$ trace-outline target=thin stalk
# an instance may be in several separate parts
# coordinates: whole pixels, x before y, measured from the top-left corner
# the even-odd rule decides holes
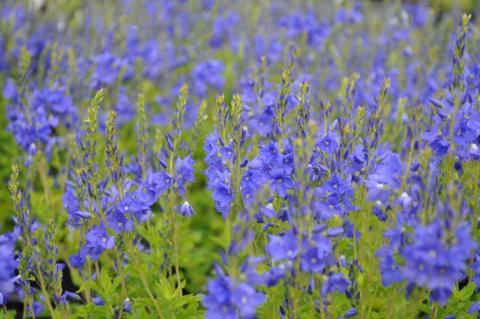
[[[180,287],[181,283],[180,273],[179,266],[178,240],[178,225],[177,215],[175,211],[174,194],[171,189],[168,194],[169,196],[169,211],[171,219],[172,227],[171,225],[173,253],[174,266],[176,275],[176,279],[178,287]],[[174,136],[172,144],[173,144],[172,150],[169,159],[168,171],[173,179],[174,173],[174,157],[176,152],[177,144],[177,136]]]
[[[128,295],[126,285],[125,279],[125,275],[123,270],[123,266],[121,260],[119,252],[117,250],[116,255],[116,261],[119,273],[121,279],[122,293],[122,300],[124,300],[126,299]],[[123,305],[120,309],[118,318],[121,319],[123,314]]]
[[[139,272],[140,279],[144,288],[146,291],[150,299],[151,299],[160,318],[164,318],[160,308],[156,300],[151,291],[145,278],[145,277],[142,272]]]
[[[404,174],[403,177],[401,189],[402,193],[404,191],[407,185],[407,183],[411,167],[413,161],[414,149],[415,140],[414,137],[412,137],[410,145],[409,150],[407,161],[406,169]]]
[[[40,287],[45,300],[45,302],[47,306],[52,317],[53,318],[57,318],[55,311],[51,303],[49,294],[46,287],[46,283],[42,273],[42,271],[38,262],[35,257],[33,258],[38,277]]]
[[[52,201],[51,201],[53,197],[51,189],[48,182],[48,175],[47,171],[48,169],[43,153],[42,153],[39,165],[39,174],[41,182],[43,187],[45,199],[49,208],[52,209]]]
[[[86,299],[87,305],[90,305],[92,302],[90,288],[86,284],[85,292],[84,294]],[[87,257],[86,266],[87,276],[88,280],[90,280],[92,276],[91,269],[91,262],[89,257]],[[71,267],[72,266],[68,267],[71,268]]]
[[[160,307],[149,286],[148,283],[147,279],[146,279],[143,271],[137,271],[138,274],[144,288],[147,293],[148,296],[151,300],[152,301],[157,313],[159,317],[159,318],[164,319],[163,314]],[[132,247],[130,245],[128,246],[131,257],[136,269],[140,269],[140,260],[139,262],[138,257],[136,254],[136,250]]]
[[[172,209],[174,218],[173,219],[173,238],[174,258],[174,264],[176,275],[176,279],[178,287],[180,287],[181,283],[180,273],[179,266],[179,261],[178,250],[179,252],[178,245],[178,226],[176,213]]]

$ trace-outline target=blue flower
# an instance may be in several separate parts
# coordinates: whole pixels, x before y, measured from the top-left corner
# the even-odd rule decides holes
[[[328,280],[327,280],[322,283],[321,292],[323,297],[326,298],[328,293],[336,292],[345,293],[347,290],[350,283],[349,282],[342,273],[333,273],[328,276]]]
[[[94,305],[101,306],[105,304],[104,300],[101,298],[97,296],[97,297],[92,298],[92,301]]]
[[[424,227],[418,226],[415,233],[415,242],[411,245],[406,246],[402,252],[406,264],[402,268],[402,273],[405,279],[421,287],[426,287],[432,290],[432,298],[442,305],[445,305],[456,282],[460,280],[465,276],[466,264],[472,250],[476,248],[476,243],[472,241],[469,233],[471,228],[466,224],[460,224],[455,231],[457,243],[448,248],[442,241],[444,231],[441,227],[440,222],[437,221]]]
[[[100,89],[102,87],[110,85],[114,83],[118,78],[122,65],[122,63],[120,59],[107,51],[97,55],[94,59],[94,63],[95,67],[90,79],[92,88],[96,90]]]
[[[235,197],[235,195],[231,186],[231,176],[230,172],[224,163],[221,157],[222,151],[228,157],[231,150],[229,147],[219,147],[220,144],[223,145],[216,130],[207,137],[204,145],[204,149],[207,154],[205,159],[209,167],[204,171],[208,179],[208,189],[212,192],[216,210],[222,214],[225,219],[228,214],[232,203]],[[230,160],[233,159],[233,155],[232,155]]]
[[[220,268],[216,265],[217,278],[209,280],[208,285],[208,294],[203,298],[202,303],[207,309],[206,318],[216,318],[220,319],[225,318],[229,318],[234,319],[239,318],[255,318],[256,310],[258,307],[266,301],[265,295],[256,291],[252,286],[244,282],[238,283],[226,276]]]
[[[222,61],[216,60],[209,60],[202,63],[197,64],[192,72],[193,90],[197,96],[202,97],[206,97],[208,90],[209,85],[219,91],[223,89],[224,83],[224,65]]]
[[[260,158],[262,162],[269,166],[274,165],[277,160],[277,159],[279,152],[277,143],[273,141],[270,142],[270,143],[264,146],[260,149]]]
[[[81,253],[79,257],[83,257],[84,259],[84,254],[89,255],[93,261],[97,261],[99,257],[105,250],[113,248],[115,244],[115,240],[114,236],[109,236],[106,229],[104,224],[102,222],[101,224],[94,226],[87,232],[85,236],[86,242],[85,246],[81,249]]]
[[[235,305],[239,310],[240,316],[243,318],[255,318],[256,309],[267,300],[264,294],[258,292],[248,284],[243,283],[236,286],[232,294],[232,300]]]
[[[214,131],[206,137],[204,144],[204,150],[206,153],[205,161],[208,163],[212,161],[213,160],[217,159],[218,155],[220,152],[220,148],[217,142],[218,142],[219,138],[220,138],[217,130],[215,128]]]
[[[375,205],[372,210],[372,214],[376,216],[380,221],[386,221],[388,217],[388,215],[384,212],[383,205],[380,201],[376,201]]]
[[[114,188],[112,188],[110,201],[111,206],[107,210],[107,224],[118,233],[125,231],[129,232],[133,230],[133,222],[132,217],[134,217],[140,222],[147,220],[151,216],[151,211],[150,207],[153,205],[157,198],[155,191],[145,192],[143,185],[140,184],[136,191],[126,192],[120,200],[116,202],[119,196],[118,191]],[[128,189],[131,185],[127,182],[124,188]]]
[[[123,310],[128,313],[131,313],[131,305],[130,300],[131,299],[127,298],[125,300],[124,298],[123,305]]]
[[[291,189],[295,186],[294,182],[290,176],[286,174],[285,174],[284,170],[280,169],[274,169],[270,174],[271,176],[272,184],[271,186],[273,191],[277,193],[281,198],[285,198],[287,195],[289,190]]]
[[[5,88],[4,86],[3,94],[4,98],[10,100],[14,103],[18,103],[19,97],[17,87],[13,79],[9,78],[7,80],[6,78]]]
[[[395,260],[394,253],[389,247],[383,247],[377,251],[376,255],[380,260],[380,269],[382,277],[382,284],[385,286],[389,286],[395,283],[402,281],[403,277],[400,270],[400,267]]]
[[[242,176],[241,185],[241,189],[243,198],[246,205],[247,206],[253,203],[256,198],[256,195],[259,189],[265,184],[269,177],[260,169],[255,169],[255,161],[252,166],[252,162]]]
[[[112,212],[108,214],[107,218],[106,216],[106,221],[109,227],[115,231],[115,233],[119,234],[123,232],[130,232],[133,230],[134,224],[132,220],[128,218],[128,216],[120,209],[114,208]]]
[[[175,178],[178,191],[181,195],[185,194],[185,184],[194,182],[195,178],[194,173],[194,167],[195,162],[191,157],[191,155],[189,155],[182,160],[179,156],[176,160],[175,165]]]
[[[338,138],[335,133],[335,132],[332,131],[326,134],[316,145],[321,151],[328,153],[326,154],[334,154],[337,152],[338,148]]]
[[[350,309],[345,313],[343,317],[346,318],[351,318],[357,315],[358,314],[358,310],[357,312],[356,308],[352,308]]]
[[[297,256],[298,250],[297,244],[297,240],[296,236],[293,231],[290,231],[283,235],[284,236],[279,236],[269,235],[269,241],[266,247],[266,250],[274,262],[286,259],[292,260]]]
[[[351,190],[351,189],[348,184],[341,179],[337,174],[333,174],[329,180],[323,184],[322,189],[326,192],[341,195]]]
[[[450,147],[450,143],[442,136],[438,135],[430,142],[430,146],[437,156],[444,156],[447,154]]]
[[[473,304],[469,307],[468,312],[470,314],[478,314],[480,311],[480,302],[477,302]]]
[[[28,103],[29,107],[27,108],[19,103],[14,104],[7,107],[7,117],[9,121],[7,128],[14,136],[17,143],[26,151],[30,150],[32,143],[37,148],[41,146],[45,149],[46,153],[50,154],[53,146],[60,141],[56,131],[60,127],[70,128],[75,123],[77,111],[70,96],[66,95],[62,90],[56,89],[44,89],[34,91]]]
[[[332,248],[331,243],[329,239],[319,234],[315,234],[312,241],[304,240],[303,247],[304,251],[302,254],[300,262],[301,270],[307,272],[322,272],[325,268],[331,261]]]
[[[286,263],[283,263],[276,266],[273,266],[269,268],[268,272],[264,273],[264,282],[267,287],[271,287],[276,285],[281,279],[285,278],[285,276],[287,272],[287,270],[291,270],[292,267],[290,262]]]
[[[9,296],[15,289],[17,262],[15,254],[15,248],[16,242],[18,235],[18,231],[1,234],[0,237],[0,269],[3,269],[0,273],[0,305],[5,305]]]
[[[387,153],[376,165],[365,183],[368,189],[367,199],[371,201],[381,201],[382,203],[386,203],[393,191],[399,189],[401,185],[401,177],[403,173],[403,165],[398,155],[393,153]]]
[[[273,106],[267,106],[261,114],[253,114],[249,122],[249,126],[253,132],[258,132],[261,136],[265,136],[273,131],[273,127],[274,119],[274,115]],[[268,92],[263,99],[264,101],[269,97]]]
[[[156,202],[156,199],[166,193],[167,190],[172,186],[174,181],[172,177],[166,172],[162,171],[163,172],[159,172],[153,173],[148,175],[145,185],[148,191],[153,192]]]
[[[255,215],[255,217],[257,220],[257,222],[262,223],[264,222],[264,218],[274,218],[276,213],[271,203],[268,204],[260,208],[259,213]]]
[[[231,204],[232,203],[234,199],[234,195],[233,191],[229,185],[222,183],[218,183],[215,189],[213,194],[213,198],[215,202],[215,206],[217,210],[217,211],[221,212],[224,217],[225,218],[228,214],[230,210]]]
[[[132,104],[127,93],[127,89],[123,86],[120,86],[118,92],[117,102],[115,106],[115,111],[117,112],[118,116],[118,123],[121,124],[126,123],[133,119],[135,116],[135,108],[133,102]]]
[[[39,302],[34,300],[31,306],[29,304],[26,308],[28,313],[34,311],[32,312],[36,315],[34,316],[40,316],[40,315],[43,311],[44,308],[43,303]]]
[[[229,12],[226,16],[222,15],[218,15],[212,26],[212,30],[211,34],[210,45],[214,48],[221,48],[227,41],[231,39],[231,37],[234,33],[237,27],[238,21],[240,20],[240,16],[235,12]]]
[[[85,246],[83,246],[78,253],[71,255],[69,258],[70,264],[71,262],[72,267],[79,269],[81,269],[85,263],[86,262],[86,258],[88,254],[88,248]]]
[[[227,145],[229,146],[224,146],[220,148],[220,154],[222,161],[230,160],[228,161],[230,161],[234,159],[234,154],[233,145]]]
[[[194,211],[193,208],[188,201],[185,201],[184,203],[179,206],[178,211],[180,215],[187,217],[191,217],[194,215]]]
[[[231,301],[231,292],[233,284],[230,279],[222,273],[218,273],[216,279],[209,280],[208,285],[208,295],[205,296],[203,300],[203,304],[207,309],[206,318],[212,319],[231,318],[237,318],[236,311]]]
[[[80,210],[80,204],[78,201],[74,188],[70,185],[67,184],[66,190],[62,197],[63,205],[69,216],[67,222],[70,226],[74,228],[78,228],[85,224],[90,218],[91,214],[88,212]]]
[[[325,201],[324,199],[314,202],[315,215],[318,220],[327,220],[331,219],[334,215],[338,215],[342,216],[344,211],[340,204],[340,197],[335,195],[330,195]]]
[[[354,149],[354,150],[350,156],[351,163],[351,167],[352,171],[357,172],[359,172],[363,170],[368,162],[368,152],[366,148],[361,145],[356,145]]]

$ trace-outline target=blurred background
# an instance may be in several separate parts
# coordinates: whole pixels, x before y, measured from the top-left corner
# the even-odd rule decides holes
[[[460,10],[466,12],[475,13],[479,13],[480,7],[479,8],[480,0],[431,0],[427,1],[413,0],[403,0],[403,2],[418,3],[428,3],[434,8],[440,11]],[[54,7],[60,4],[65,5],[70,8],[74,8],[81,5],[86,0],[29,0],[30,4],[36,8],[40,10],[45,10],[47,6],[51,5]],[[369,0],[375,2],[398,2],[398,0]],[[106,2],[110,1],[113,5],[116,1],[106,0],[100,0],[97,2]],[[316,0],[307,0],[303,2],[323,2]],[[331,0],[337,2],[346,2],[339,0]]]

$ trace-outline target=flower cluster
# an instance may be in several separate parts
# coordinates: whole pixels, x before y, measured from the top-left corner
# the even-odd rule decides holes
[[[365,318],[467,318],[480,316],[480,70],[478,44],[480,30],[470,15],[421,2],[392,4],[373,1],[340,1],[236,2],[221,0],[188,1],[154,0],[69,2],[3,0],[0,6],[0,115],[0,176],[9,186],[0,192],[0,317],[103,318]]]

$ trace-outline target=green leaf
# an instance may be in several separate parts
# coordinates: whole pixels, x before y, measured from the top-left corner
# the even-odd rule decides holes
[[[75,313],[74,318],[97,318],[101,319],[105,318],[110,318],[113,316],[112,315],[108,309],[104,307],[100,307],[93,304],[87,304],[75,308],[74,315]]]
[[[473,282],[469,282],[467,286],[466,286],[461,290],[460,291],[456,290],[453,293],[453,298],[460,301],[465,301],[469,300],[474,293],[476,288],[476,286]]]

